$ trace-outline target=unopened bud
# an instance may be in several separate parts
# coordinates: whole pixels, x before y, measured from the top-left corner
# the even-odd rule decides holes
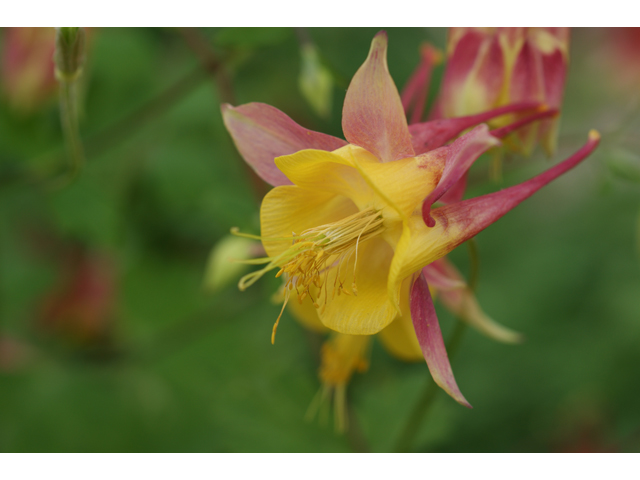
[[[331,73],[323,63],[315,45],[308,43],[304,43],[301,47],[301,57],[302,61],[301,70],[299,78],[299,87],[304,97],[316,113],[322,117],[327,118],[330,113],[332,100],[333,80]]]
[[[247,264],[241,262],[264,254],[260,242],[231,235],[219,241],[213,248],[210,253],[205,273],[203,284],[204,289],[210,292],[215,292],[231,284],[237,283],[240,276],[247,268]]]
[[[62,81],[74,81],[82,72],[85,56],[85,33],[84,29],[77,27],[60,27],[56,29],[56,46],[54,58],[56,69],[56,77]]]

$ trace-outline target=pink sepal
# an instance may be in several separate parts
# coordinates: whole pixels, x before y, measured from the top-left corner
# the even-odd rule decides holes
[[[514,131],[519,129],[536,121],[548,118],[554,118],[559,115],[559,111],[556,109],[548,109],[526,117],[505,126],[492,130],[490,134],[497,138],[503,138]]]
[[[589,134],[589,138],[586,144],[568,159],[527,181],[501,191],[438,208],[431,211],[431,216],[446,229],[449,226],[455,226],[462,231],[456,236],[455,242],[447,247],[448,251],[466,241],[500,218],[524,200],[528,198],[545,185],[577,165],[589,155],[598,145],[600,138],[599,133],[593,130]]]
[[[567,71],[567,62],[565,57],[560,51],[556,51],[549,55],[542,54],[542,60],[545,79],[545,94],[547,103],[551,106],[559,108],[561,107]],[[558,120],[547,120],[541,124],[539,136],[547,155],[551,155],[555,151],[555,147],[557,132],[556,132]]]
[[[481,124],[476,127],[470,132],[459,138],[450,145],[442,148],[447,150],[445,166],[441,177],[437,186],[424,201],[422,207],[423,218],[427,226],[431,227],[435,226],[435,221],[430,215],[431,206],[464,175],[476,159],[486,151],[492,147],[500,145],[500,141],[490,134],[487,124]]]
[[[411,317],[419,344],[434,381],[461,405],[472,408],[460,391],[455,380],[448,357],[433,302],[427,282],[421,272],[412,287],[410,302]]]
[[[441,54],[436,48],[429,44],[424,44],[421,48],[421,61],[409,79],[401,94],[402,104],[407,118],[411,112],[410,124],[418,123],[422,119],[430,84],[433,67],[441,61]]]
[[[321,133],[309,130],[299,125],[281,111],[269,105],[260,103],[250,103],[236,107],[224,103],[221,107],[224,123],[230,133],[237,148],[245,160],[257,173],[264,180],[273,186],[290,185],[290,181],[275,165],[274,158],[291,154],[304,149],[315,149],[332,151],[342,147],[347,144],[344,140]]]
[[[456,181],[452,187],[444,193],[444,194],[439,200],[439,202],[445,204],[445,205],[460,202],[462,199],[466,190],[467,183],[468,171],[457,181]]]
[[[488,121],[492,119],[509,113],[522,112],[539,108],[542,104],[534,102],[527,102],[508,105],[475,115],[445,119],[439,119],[411,125],[408,127],[412,137],[413,147],[417,155],[427,152],[436,148],[440,147],[458,136],[464,131],[477,125]]]
[[[374,36],[369,54],[365,62],[355,74],[347,91],[343,108],[342,126],[345,137],[350,143],[364,148],[384,162],[415,156],[412,146],[403,107],[397,90],[388,70],[386,57],[387,49],[387,33],[383,31]]]
[[[455,275],[456,272],[452,273],[450,266],[445,259],[447,257],[443,257],[422,268],[422,273],[429,286],[440,292],[465,288],[467,285],[460,275]]]

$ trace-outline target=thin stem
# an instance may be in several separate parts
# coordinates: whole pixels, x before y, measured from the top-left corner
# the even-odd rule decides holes
[[[208,41],[197,28],[178,28],[179,31],[188,46],[196,55],[199,59],[204,69],[208,71],[214,78],[221,101],[222,102],[235,104],[235,96],[231,80],[226,70],[219,60],[218,56],[211,46]]]
[[[304,45],[313,44],[313,42],[306,28],[304,27],[293,27],[293,29],[299,42],[301,46]]]
[[[225,103],[236,104],[236,100],[232,82],[223,62],[219,60],[218,56],[204,35],[196,28],[179,28],[178,30],[182,36],[187,45],[194,53],[198,57],[202,67],[213,77],[221,103]],[[268,186],[255,172],[246,162],[242,161],[242,165],[256,195],[257,199],[261,199],[267,192]]]
[[[160,117],[178,102],[202,83],[207,78],[207,74],[201,68],[197,68],[186,75],[157,96],[117,122],[89,138],[87,144],[87,150],[91,153],[98,153],[106,147],[111,147],[125,140],[137,132],[151,120]]]
[[[434,402],[434,400],[441,388],[429,377],[421,395],[414,407],[404,427],[394,450],[396,452],[410,452],[413,443],[419,431],[421,425]],[[452,335],[448,343],[447,348],[449,359],[451,361],[459,348],[464,333],[466,329],[466,324],[460,321],[457,321]]]
[[[636,236],[637,252],[640,259],[640,212],[639,212],[637,224],[636,232]]]
[[[346,430],[346,438],[353,452],[360,453],[369,453],[371,450],[357,420],[356,413],[351,404],[347,400],[346,404],[348,419],[348,426]]]
[[[477,287],[479,274],[479,257],[477,245],[475,238],[472,238],[466,242],[468,248],[470,260],[470,266],[468,286],[471,291],[475,292]]]
[[[67,178],[61,186],[67,186],[75,181],[84,166],[85,161],[84,150],[81,137],[79,132],[78,109],[77,101],[78,93],[78,88],[77,79],[69,80],[62,79],[60,82],[60,110],[63,133],[70,161],[70,166]]]

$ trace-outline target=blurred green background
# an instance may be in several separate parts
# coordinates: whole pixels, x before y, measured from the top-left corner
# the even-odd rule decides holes
[[[257,233],[259,200],[267,188],[250,176],[222,123],[219,104],[259,101],[275,106],[306,127],[341,137],[340,111],[349,80],[366,57],[375,29],[267,29],[215,28],[192,31],[164,29],[90,29],[83,83],[82,132],[88,160],[78,179],[66,188],[55,188],[46,175],[66,165],[55,87],[34,106],[16,105],[3,63],[0,109],[0,451],[352,451],[354,434],[363,436],[372,451],[390,451],[430,375],[425,364],[403,364],[374,344],[369,372],[355,376],[348,390],[353,434],[337,435],[331,425],[304,421],[305,412],[319,387],[317,372],[321,338],[305,330],[286,312],[275,345],[270,344],[270,331],[280,307],[268,301],[279,281],[267,278],[242,294],[232,283],[214,294],[202,288],[209,251],[234,226]],[[419,432],[416,451],[638,451],[640,447],[640,156],[640,77],[638,73],[640,41],[636,32],[578,29],[572,32],[570,72],[566,88],[558,153],[549,161],[538,151],[530,158],[507,157],[502,183],[490,179],[488,159],[473,166],[469,198],[527,179],[577,150],[592,127],[602,132],[602,145],[592,156],[476,237],[481,261],[477,299],[492,318],[527,335],[525,344],[507,347],[468,330],[453,364],[458,384],[475,409],[468,411],[441,392]],[[401,89],[418,62],[421,41],[445,47],[445,29],[389,29],[389,70]],[[330,74],[330,112],[324,118],[307,101],[299,88],[301,42],[312,40]],[[468,253],[462,246],[451,257],[464,273],[469,269]],[[437,306],[445,338],[452,332],[453,317]],[[443,66],[436,70],[430,97],[436,94]],[[0,48],[7,49],[8,34],[0,31]],[[618,58],[631,41],[630,57]]]

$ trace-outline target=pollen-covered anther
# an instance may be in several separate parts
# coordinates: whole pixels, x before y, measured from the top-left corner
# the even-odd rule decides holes
[[[358,259],[358,249],[360,244],[382,233],[384,229],[384,221],[381,212],[372,206],[336,222],[308,229],[298,234],[294,232],[286,239],[291,241],[291,245],[279,255],[251,261],[252,264],[267,264],[265,267],[242,277],[239,283],[239,288],[244,291],[267,272],[278,268],[276,278],[285,275],[286,280],[284,290],[285,304],[294,290],[300,304],[308,295],[321,315],[329,299],[343,293],[347,295],[357,295],[356,274]],[[345,287],[348,272],[346,266],[353,259],[353,277],[350,290]],[[242,234],[234,229],[232,234],[269,241],[285,239],[266,238]],[[329,281],[330,271],[334,269],[333,280]]]
[[[332,298],[343,293],[350,295],[357,295],[357,287],[355,281],[355,270],[357,266],[357,252],[359,244],[381,233],[384,228],[382,215],[375,208],[368,208],[334,223],[312,228],[292,237],[292,246],[280,257],[287,262],[279,270],[287,274],[287,286],[289,290],[295,289],[301,302],[309,293],[312,286],[317,289],[317,297],[313,302],[317,308],[326,303],[330,293]],[[354,278],[350,291],[344,287],[347,272],[343,265],[349,262],[354,255]],[[328,284],[328,275],[331,268],[337,268],[334,281]]]

